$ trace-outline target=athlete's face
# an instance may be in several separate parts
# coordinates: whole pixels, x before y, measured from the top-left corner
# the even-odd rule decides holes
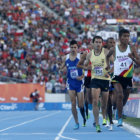
[[[94,49],[97,50],[101,50],[102,48],[102,43],[103,45],[102,39],[100,39],[96,38],[93,44]]]
[[[125,33],[121,35],[123,36],[120,37],[120,42],[125,45],[127,45],[129,43],[129,39],[130,35],[129,33]]]
[[[107,43],[108,50],[109,49],[112,47],[115,47],[115,40],[113,39],[109,39]]]
[[[70,50],[73,54],[74,53],[78,51],[78,47],[77,44],[72,45],[70,46]]]

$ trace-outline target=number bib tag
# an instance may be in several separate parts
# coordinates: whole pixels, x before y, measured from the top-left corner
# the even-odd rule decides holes
[[[121,61],[123,62],[119,62],[119,65],[120,69],[127,70],[129,69],[129,66],[126,61]]]
[[[75,68],[75,70],[70,70],[70,75],[72,79],[74,79],[78,77],[78,72]]]
[[[101,67],[94,67],[94,71],[96,76],[102,76],[103,74],[103,68]]]

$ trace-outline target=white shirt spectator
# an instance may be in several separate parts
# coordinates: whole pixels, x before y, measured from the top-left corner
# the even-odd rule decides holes
[[[52,93],[53,85],[49,80],[47,83],[46,81],[46,89],[47,93]]]

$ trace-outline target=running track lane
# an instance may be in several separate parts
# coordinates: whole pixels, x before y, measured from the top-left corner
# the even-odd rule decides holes
[[[108,128],[105,127],[101,125],[102,132],[98,134],[92,124],[93,122],[93,116],[91,112],[90,114],[91,118],[87,121],[87,125],[86,127],[82,127],[82,119],[80,115],[81,114],[78,114],[79,118],[80,128],[77,130],[73,130],[74,122],[73,118],[71,114],[71,111],[21,111],[23,112],[18,111],[14,111],[12,112],[0,112],[0,140],[28,140],[32,139],[37,140],[94,140],[124,140],[124,139],[131,140],[140,140],[139,135],[140,137],[140,134],[135,135],[129,132],[122,128],[119,128],[115,126],[113,131],[109,131]],[[100,122],[102,122],[101,118],[100,117]]]

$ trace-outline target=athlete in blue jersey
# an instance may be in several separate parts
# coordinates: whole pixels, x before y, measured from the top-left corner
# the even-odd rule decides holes
[[[78,46],[76,41],[74,40],[73,39],[70,43],[70,53],[66,55],[63,59],[63,63],[61,64],[60,69],[63,69],[66,65],[67,71],[67,87],[71,102],[72,106],[72,112],[75,122],[74,130],[79,128],[79,124],[77,111],[76,106],[76,100],[78,103],[78,107],[80,108],[80,112],[83,118],[83,126],[87,125],[86,124],[85,114],[84,107],[84,97],[83,86],[83,82],[84,74],[82,69],[81,68],[77,68],[77,65],[80,59],[80,54],[78,52]]]

